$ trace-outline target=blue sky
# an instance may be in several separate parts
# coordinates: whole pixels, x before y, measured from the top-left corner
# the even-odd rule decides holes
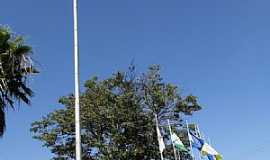
[[[118,70],[125,70],[134,58],[139,72],[143,71],[151,64],[160,64],[166,81],[175,83],[183,88],[182,93],[187,94],[191,93],[199,97],[200,102],[204,109],[195,115],[190,121],[199,122],[202,131],[210,138],[213,145],[228,160],[253,160],[268,159],[268,155],[270,138],[266,135],[270,132],[269,122],[270,76],[269,63],[270,55],[270,33],[269,8],[270,2],[266,0],[247,1],[233,0],[220,1],[208,0],[201,1],[190,0],[186,1],[180,0],[135,0],[100,0],[86,1],[80,0],[79,5],[80,44],[81,62],[81,78],[82,82],[94,75],[104,78]],[[31,83],[36,93],[31,108],[23,105],[14,111],[8,109],[7,118],[7,131],[5,135],[0,141],[0,160],[26,159],[31,160],[46,160],[52,156],[47,148],[42,148],[41,143],[31,138],[29,130],[31,122],[38,120],[44,115],[62,106],[57,103],[59,97],[73,92],[72,7],[72,1],[52,0],[41,1],[33,0],[9,0],[1,2],[0,11],[0,24],[7,24],[17,33],[26,36],[27,40],[34,48],[34,57],[39,63],[41,74],[32,78]]]

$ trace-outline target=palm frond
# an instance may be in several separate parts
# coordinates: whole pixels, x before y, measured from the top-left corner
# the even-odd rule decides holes
[[[4,107],[3,103],[1,103],[0,110],[0,136],[3,136],[6,126],[5,117]]]
[[[38,73],[31,58],[32,48],[24,42],[24,37],[16,35],[10,31],[9,27],[4,27],[0,26],[0,137],[3,135],[5,127],[5,108],[9,107],[14,108],[14,103],[22,101],[27,104],[30,104],[30,99],[34,92],[28,87],[27,80],[30,75],[34,73]]]

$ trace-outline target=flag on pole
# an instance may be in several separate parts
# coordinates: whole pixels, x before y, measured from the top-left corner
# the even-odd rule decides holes
[[[204,143],[202,147],[201,151],[203,155],[207,155],[207,157],[208,155],[209,160],[211,160],[212,157],[213,158],[215,159],[213,160],[222,160],[222,156],[212,147],[210,145],[206,143]],[[211,157],[210,159],[209,157]]]
[[[191,132],[190,134],[191,134],[190,138],[191,138],[192,145],[193,147],[199,149],[197,150],[201,151],[202,155],[207,156],[209,160],[221,160],[223,159],[221,155],[212,147],[208,144],[202,139],[196,136]]]
[[[193,139],[189,132],[189,130],[187,131],[188,135],[188,138],[191,143],[194,143]]]
[[[172,142],[177,150],[182,151],[188,152],[187,148],[186,148],[178,136],[174,133],[173,133],[171,137],[172,141]]]
[[[188,137],[190,150],[191,152],[192,160],[194,159],[195,160],[194,152],[193,151],[192,146],[193,140],[189,132],[189,125],[186,119],[186,124]]]
[[[202,148],[204,143],[204,140],[196,136],[195,136],[191,131],[189,135],[190,141],[192,143],[192,147],[193,147],[199,150],[200,152]]]
[[[158,138],[159,148],[160,152],[162,153],[165,148],[165,144],[163,140],[163,138],[161,134],[158,126],[156,127],[157,129],[157,134]]]

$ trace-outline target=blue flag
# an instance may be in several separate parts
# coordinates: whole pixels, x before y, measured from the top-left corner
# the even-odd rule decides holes
[[[222,160],[222,156],[212,148],[209,144],[205,143],[206,142],[202,139],[198,137],[191,132],[190,133],[191,136],[189,138],[192,144],[192,148],[193,147],[197,149],[201,152],[202,152],[202,155],[208,156],[206,157],[210,160]]]
[[[208,159],[211,160],[216,160],[216,158],[212,155],[207,155]]]
[[[201,151],[202,148],[204,143],[204,140],[196,136],[191,132],[190,131],[191,136],[191,140],[190,140],[192,144],[192,146],[200,151]]]

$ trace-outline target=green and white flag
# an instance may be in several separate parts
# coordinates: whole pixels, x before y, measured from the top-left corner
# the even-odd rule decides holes
[[[187,148],[186,148],[178,136],[174,133],[171,135],[172,142],[176,149],[180,151],[184,151],[188,152]]]

